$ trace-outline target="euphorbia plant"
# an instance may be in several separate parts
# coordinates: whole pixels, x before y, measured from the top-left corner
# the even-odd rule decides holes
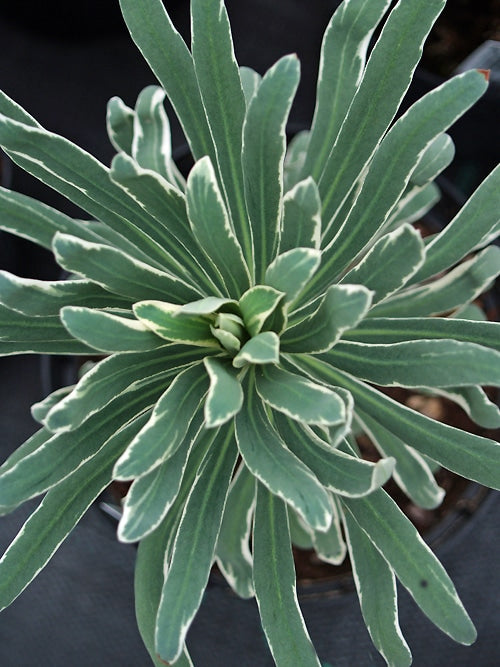
[[[366,63],[367,45],[391,4],[388,0],[346,0],[331,18],[322,47],[316,108],[311,130],[297,135],[287,149],[285,127],[300,75],[296,56],[284,56],[263,77],[235,62],[228,19],[222,0],[192,0],[192,50],[187,49],[159,0],[120,0],[125,21],[162,87],[146,87],[133,110],[114,97],[108,106],[108,133],[118,152],[109,169],[65,139],[48,132],[6,95],[0,98],[0,143],[14,161],[86,210],[92,219],[82,223],[17,193],[0,190],[0,227],[50,248],[69,278],[53,282],[21,279],[3,271],[0,279],[1,353],[104,355],[74,386],[60,389],[32,408],[41,428],[0,467],[0,505],[5,513],[31,497],[46,494],[0,562],[0,605],[6,607],[42,568],[91,503],[113,479],[131,481],[118,531],[120,540],[139,543],[136,573],[137,620],[154,663],[190,664],[185,638],[216,560],[231,587],[242,597],[256,596],[269,645],[278,666],[319,665],[297,602],[291,542],[310,543],[325,562],[340,563],[349,550],[364,619],[374,643],[390,665],[408,665],[412,658],[398,625],[395,579],[399,579],[429,619],[458,642],[472,643],[476,632],[445,570],[382,487],[391,475],[414,502],[429,509],[440,504],[443,494],[431,472],[439,465],[488,486],[500,488],[498,443],[436,422],[392,400],[376,386],[420,388],[451,397],[481,426],[499,426],[500,413],[480,387],[500,383],[498,326],[480,319],[471,303],[499,272],[499,250],[488,245],[498,232],[500,169],[491,173],[445,230],[424,242],[412,224],[439,196],[433,180],[453,159],[453,143],[445,130],[481,96],[488,85],[484,73],[470,70],[429,93],[393,122],[421,53],[421,45],[444,4],[444,0],[401,0],[389,15]],[[186,182],[171,159],[169,124],[162,104],[166,93],[179,117],[195,162]],[[377,463],[362,460],[353,432],[367,432],[382,455]]]

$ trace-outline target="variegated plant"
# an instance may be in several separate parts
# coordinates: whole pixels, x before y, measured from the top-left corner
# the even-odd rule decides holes
[[[440,504],[443,494],[431,472],[439,465],[488,486],[500,488],[498,443],[439,423],[392,400],[374,385],[419,388],[452,398],[482,427],[500,426],[500,412],[480,387],[500,383],[498,326],[482,320],[472,302],[499,273],[499,249],[488,245],[499,230],[500,168],[491,173],[445,230],[424,241],[411,224],[439,197],[434,178],[452,161],[453,144],[445,130],[483,94],[487,86],[484,74],[473,70],[447,81],[393,121],[421,53],[422,44],[445,0],[401,0],[390,13],[367,61],[368,43],[390,6],[390,0],[346,0],[335,13],[324,36],[313,128],[296,136],[286,152],[286,122],[300,77],[297,57],[283,57],[263,77],[236,64],[223,0],[192,0],[192,47],[189,51],[158,0],[120,0],[130,32],[163,87],[146,87],[133,110],[116,97],[108,105],[108,133],[118,153],[109,169],[65,139],[48,132],[6,95],[0,98],[0,143],[14,161],[87,211],[91,221],[74,220],[32,199],[3,189],[0,193],[0,227],[51,249],[69,278],[55,283],[22,279],[2,271],[0,279],[0,353],[106,355],[73,386],[58,390],[32,408],[42,427],[0,467],[0,508],[6,513],[31,497],[46,494],[0,562],[0,606],[7,606],[43,567],[92,502],[113,479],[132,481],[117,534],[123,542],[139,542],[136,575],[137,616],[142,636],[155,664],[190,665],[185,640],[215,560],[233,589],[242,597],[256,596],[268,643],[279,667],[320,665],[298,609],[291,543],[314,547],[322,560],[339,564],[349,550],[363,614],[374,643],[390,665],[408,665],[412,658],[398,625],[395,580],[400,580],[430,620],[456,640],[469,645],[476,632],[446,572],[382,487],[391,475],[414,502],[428,509]],[[166,92],[181,122],[196,163],[185,181],[171,159],[169,125],[162,103]],[[366,432],[381,453],[377,464],[362,460],[353,433]]]

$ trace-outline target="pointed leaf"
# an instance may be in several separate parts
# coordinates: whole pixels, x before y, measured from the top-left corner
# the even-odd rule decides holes
[[[410,182],[418,186],[422,186],[431,181],[445,169],[452,162],[455,152],[454,142],[448,134],[444,133],[437,136],[428,146],[420,158],[417,165],[412,173]]]

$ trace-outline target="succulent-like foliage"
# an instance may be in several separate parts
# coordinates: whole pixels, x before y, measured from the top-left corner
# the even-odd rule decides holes
[[[188,50],[158,0],[120,0],[129,31],[162,85],[145,88],[133,109],[114,97],[108,106],[108,133],[118,152],[109,169],[62,137],[50,133],[5,95],[0,98],[0,143],[15,162],[86,210],[92,219],[80,222],[17,193],[0,190],[0,227],[48,247],[70,278],[53,282],[21,279],[6,272],[0,274],[0,353],[104,355],[74,386],[59,390],[32,408],[41,428],[0,467],[0,508],[6,513],[31,497],[46,494],[0,562],[0,606],[7,606],[43,567],[92,502],[113,479],[132,481],[117,534],[124,542],[139,542],[136,581],[137,615],[142,636],[154,662],[190,664],[185,641],[215,560],[233,589],[244,598],[255,595],[271,651],[279,667],[320,665],[298,608],[291,544],[300,535],[327,562],[340,563],[349,549],[363,614],[374,643],[390,665],[408,665],[412,658],[398,625],[395,579],[399,579],[428,617],[458,642],[472,643],[476,632],[445,570],[382,487],[391,475],[415,503],[430,509],[444,497],[432,474],[437,464],[490,487],[500,488],[498,443],[439,423],[392,400],[377,387],[398,386],[431,390],[457,401],[481,426],[500,426],[500,414],[480,386],[500,384],[498,325],[475,318],[463,308],[484,291],[499,272],[499,249],[487,246],[499,229],[500,168],[491,174],[447,228],[424,242],[412,224],[439,196],[434,180],[454,156],[447,128],[481,96],[488,85],[482,72],[471,71],[445,82],[393,122],[421,53],[421,46],[445,0],[400,0],[385,20],[390,0],[345,0],[333,16],[324,37],[313,128],[296,136],[287,148],[285,127],[299,79],[299,63],[295,55],[282,58],[263,77],[235,62],[228,20],[222,0],[192,0],[192,50]],[[162,104],[166,93],[179,118],[196,163],[185,181],[171,159],[169,124]],[[367,432],[381,453],[378,463],[362,460],[353,432]],[[381,34],[367,60],[369,38],[385,19]]]

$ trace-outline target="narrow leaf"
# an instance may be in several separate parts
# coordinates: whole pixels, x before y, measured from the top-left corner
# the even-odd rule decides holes
[[[321,204],[317,186],[312,177],[300,182],[287,192],[283,199],[283,214],[279,246],[280,253],[300,247],[307,247],[319,249],[321,240]]]
[[[212,428],[222,425],[239,412],[243,403],[243,389],[235,371],[227,363],[215,358],[205,357],[204,362],[210,380],[210,384],[204,410],[205,418],[205,423],[208,428]]]
[[[295,300],[300,294],[317,269],[320,263],[321,255],[319,251],[309,248],[296,248],[279,255],[267,268],[264,283],[285,294],[283,304],[289,304]]]
[[[296,590],[295,573],[291,548],[287,514],[285,504],[262,485],[258,483],[256,510],[253,533],[254,555],[254,576],[255,592],[263,629],[276,664],[288,665],[299,664],[303,667],[319,667],[320,663],[310,639],[299,607]]]
[[[122,151],[131,156],[134,128],[134,110],[127,106],[120,97],[114,96],[109,101],[107,107],[106,122],[108,135],[110,140],[117,151]]]
[[[161,301],[148,300],[137,303],[133,306],[134,313],[139,320],[144,323],[158,336],[175,342],[206,347],[218,347],[217,343],[211,334],[210,327],[210,320],[201,315],[181,314],[179,306]]]

